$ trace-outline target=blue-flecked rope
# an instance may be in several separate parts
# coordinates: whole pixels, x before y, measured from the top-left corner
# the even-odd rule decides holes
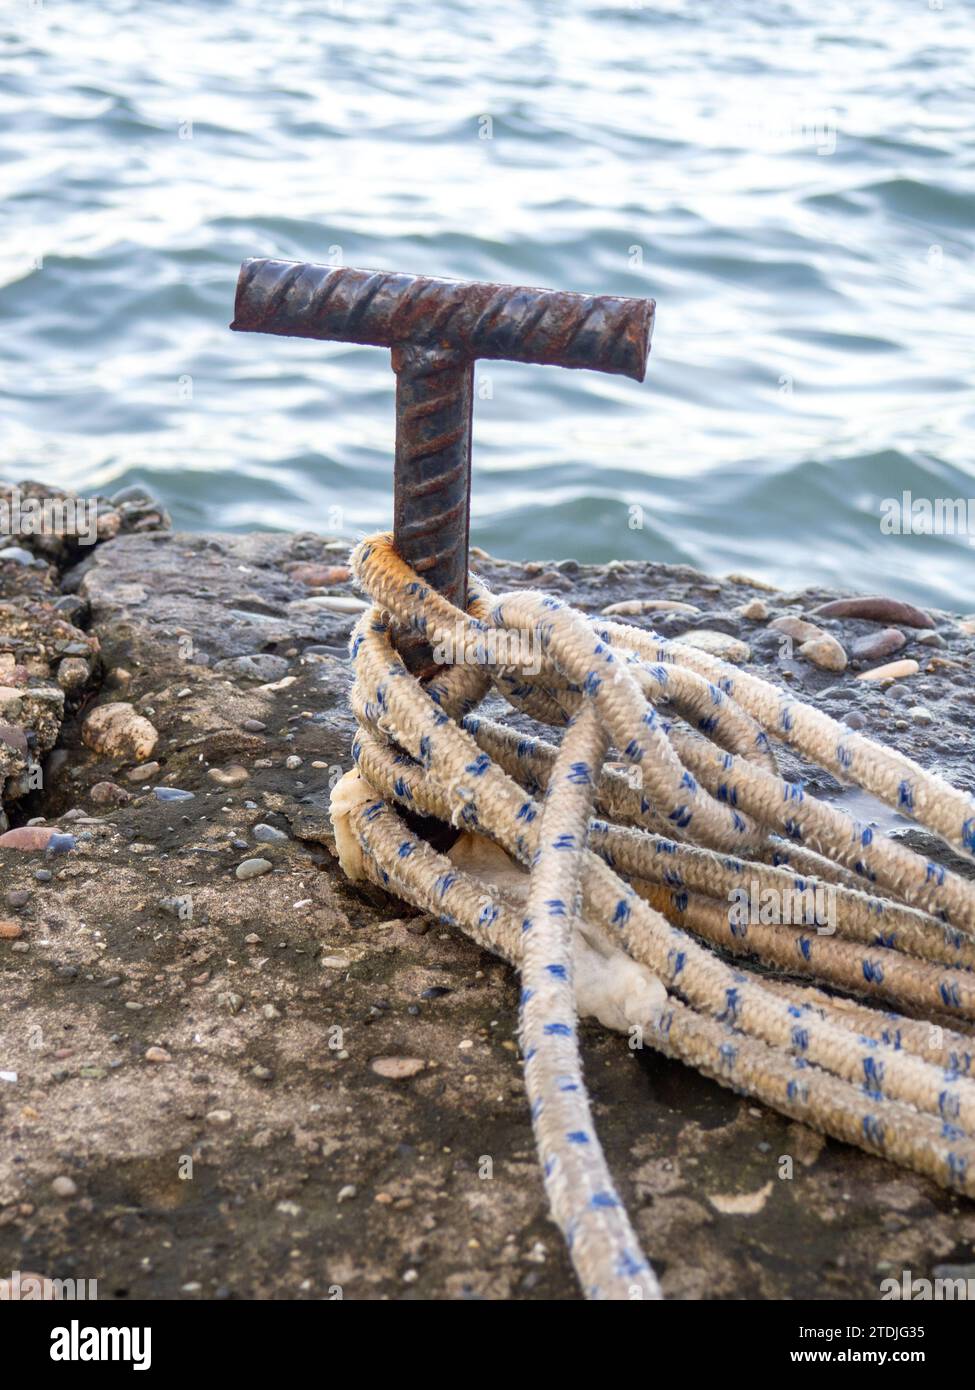
[[[647,1040],[730,1086],[975,1196],[975,1088],[965,1035],[836,1001],[806,986],[780,987],[727,964],[673,923],[685,920],[706,940],[728,935],[720,905],[736,875],[780,883],[812,868],[838,887],[843,940],[816,937],[805,960],[804,935],[786,926],[728,943],[762,957],[795,949],[794,966],[855,991],[926,1005],[933,1017],[975,1018],[970,978],[975,891],[965,880],[885,839],[864,840],[865,828],[778,778],[768,735],[784,738],[826,766],[831,759],[879,795],[908,796],[914,817],[965,849],[956,822],[975,803],[908,761],[852,733],[754,678],[636,629],[587,619],[546,596],[522,592],[493,600],[475,585],[472,615],[462,614],[429,588],[393,552],[387,536],[360,545],[352,563],[376,604],[355,632],[353,706],[361,727],[353,751],[368,794],[350,817],[363,872],[521,964],[526,995],[522,1024],[535,1122],[555,1214],[570,1238],[584,1288],[600,1296],[625,1297],[617,1280],[643,1268],[635,1238],[616,1199],[588,1118],[567,1130],[560,1105],[588,1107],[583,1089],[550,1095],[551,1076],[572,1076],[577,1065],[570,942],[573,929],[621,947],[656,974],[670,992],[667,1007],[646,1010]],[[531,871],[529,931],[518,931],[504,893],[491,893],[411,834],[392,808],[398,804],[489,836]],[[391,644],[390,617],[433,642],[464,636],[467,663],[439,673],[424,686],[411,677]],[[560,753],[472,715],[492,683],[516,706],[557,725],[577,716]],[[532,634],[542,658],[528,674],[493,659],[492,635],[502,628]],[[577,1160],[567,1133],[591,1134],[592,1183],[552,1185]],[[629,828],[592,820],[591,811],[628,802]],[[606,739],[615,745],[625,776],[601,767]],[[552,872],[580,885],[579,900],[548,885]],[[880,942],[869,940],[871,914],[883,919]],[[653,1296],[652,1274],[636,1278],[642,1296]],[[653,704],[664,697],[674,717],[662,718]]]

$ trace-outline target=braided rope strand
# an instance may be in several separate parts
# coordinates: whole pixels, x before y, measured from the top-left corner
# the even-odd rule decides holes
[[[814,798],[778,773],[772,738],[896,806],[963,854],[975,850],[975,801],[919,767],[758,679],[697,651],[629,626],[590,619],[548,596],[526,590],[494,597],[471,575],[468,612],[459,610],[414,573],[383,534],[361,543],[351,559],[359,582],[375,601],[352,636],[355,767],[334,790],[332,813],[341,864],[352,879],[366,877],[461,929],[521,969],[521,1031],[526,1087],[549,1200],[588,1298],[661,1297],[615,1189],[592,1123],[578,1049],[576,1017],[591,1015],[620,1032],[638,1029],[648,1044],[803,1122],[975,1197],[975,1044],[966,1029],[975,1016],[975,884]],[[522,713],[566,731],[558,748],[474,713],[491,689]],[[782,900],[829,894],[831,920],[755,920],[750,894]],[[425,684],[411,675],[394,647],[397,632],[421,636],[444,664]],[[447,857],[411,831],[396,808],[436,817],[462,833]],[[748,968],[751,959],[807,981],[771,979]],[[860,1000],[883,999],[883,1012]]]

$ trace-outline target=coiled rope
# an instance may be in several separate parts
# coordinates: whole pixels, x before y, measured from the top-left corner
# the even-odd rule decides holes
[[[705,653],[630,626],[588,617],[550,596],[526,590],[493,597],[473,575],[467,614],[427,586],[381,535],[362,542],[352,554],[353,572],[374,603],[352,635],[355,766],[332,793],[332,816],[341,866],[460,928],[522,972],[521,1031],[526,1087],[548,1197],[586,1295],[593,1299],[660,1298],[660,1288],[616,1192],[594,1128],[578,1050],[577,1017],[591,1015],[794,1119],[975,1197],[975,1037],[975,884],[874,831],[777,774],[772,737],[911,817],[967,858],[975,853],[975,800],[927,771],[770,685]],[[741,888],[777,895],[829,892],[836,911],[828,927],[763,922],[728,905]],[[473,713],[491,689],[534,720],[566,729],[558,748]],[[449,663],[424,682],[411,674],[394,644],[410,633]],[[404,813],[419,812],[464,832],[447,857],[413,832]],[[748,967],[755,962],[817,983],[782,982]],[[816,988],[818,984],[884,1001],[884,1010]]]

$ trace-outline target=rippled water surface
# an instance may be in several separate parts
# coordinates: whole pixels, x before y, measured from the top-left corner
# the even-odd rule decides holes
[[[883,535],[883,498],[975,498],[972,456],[975,199],[975,4],[967,0],[902,0],[598,4],[588,0],[430,0],[157,3],[153,0],[11,1],[1,11],[0,474],[104,491],[147,480],[187,528],[338,528],[353,536],[391,519],[392,376],[385,351],[227,332],[239,260],[267,255],[657,298],[657,326],[647,382],[510,364],[480,364],[472,541],[506,556],[683,559],[711,570],[744,569],[790,585],[812,579],[885,590],[967,611],[975,607],[975,550],[966,535]]]

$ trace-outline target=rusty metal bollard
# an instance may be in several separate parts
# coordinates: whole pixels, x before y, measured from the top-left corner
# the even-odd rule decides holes
[[[644,380],[653,322],[654,301],[331,267],[267,259],[248,259],[240,269],[232,329],[389,347],[397,380],[394,491],[394,542],[397,552],[434,587],[458,606],[466,607],[471,471],[471,428],[473,404],[473,364],[476,359],[510,360],[597,370]]]

